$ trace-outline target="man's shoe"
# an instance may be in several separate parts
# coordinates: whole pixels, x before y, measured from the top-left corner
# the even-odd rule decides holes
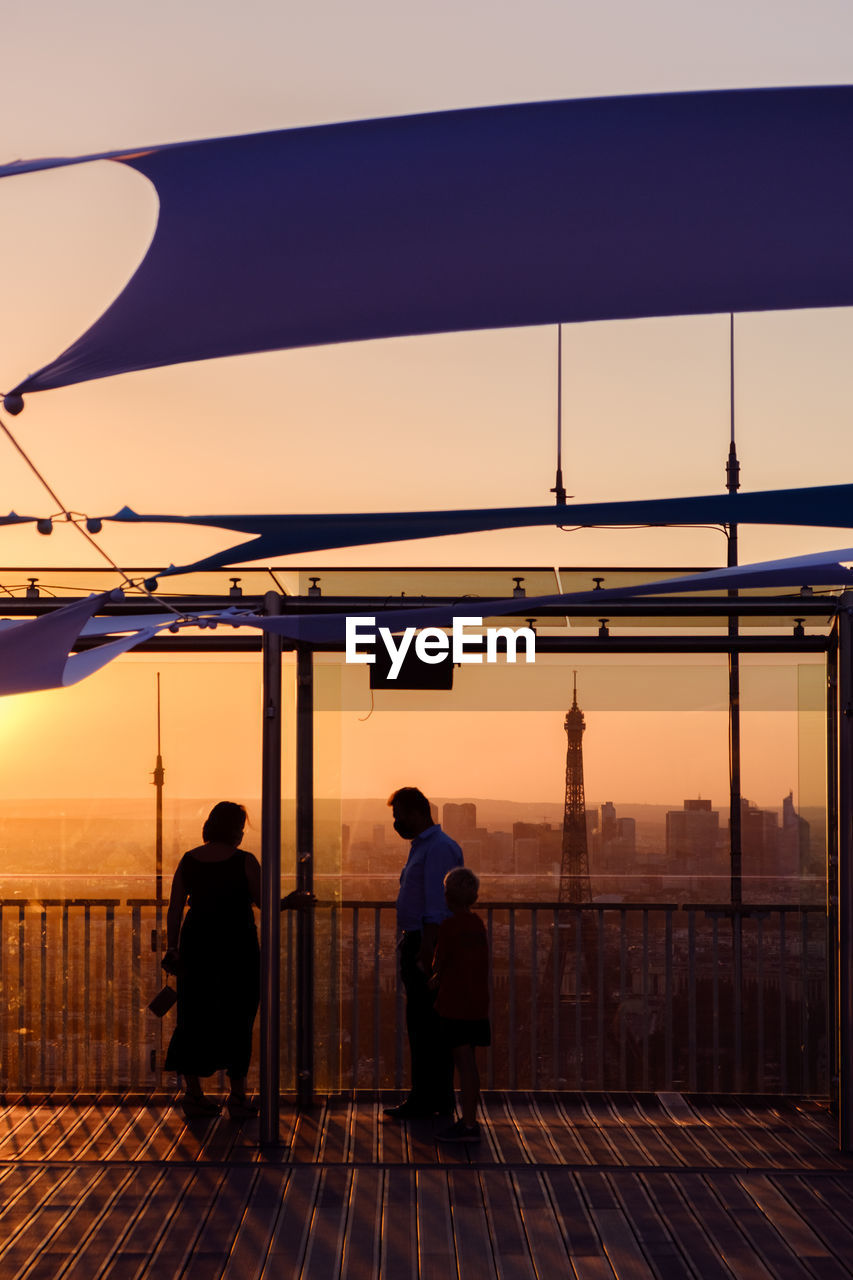
[[[383,1116],[393,1120],[399,1120],[417,1118],[429,1118],[434,1114],[434,1110],[426,1108],[412,1099],[406,1099],[401,1103],[394,1106],[383,1108]]]
[[[458,1120],[447,1130],[437,1136],[436,1140],[440,1142],[451,1142],[456,1143],[477,1142],[481,1140],[480,1125],[476,1122],[471,1126],[465,1125],[462,1120]]]

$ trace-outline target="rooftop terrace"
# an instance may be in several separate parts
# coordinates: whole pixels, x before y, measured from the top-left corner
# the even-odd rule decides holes
[[[546,1277],[774,1277],[845,1277],[853,1245],[853,1159],[836,1152],[834,1126],[821,1102],[706,1095],[491,1092],[484,1099],[483,1141],[476,1147],[438,1145],[432,1123],[381,1123],[381,1095],[358,1092],[330,1097],[311,1111],[283,1104],[280,1148],[263,1150],[258,1144],[258,1121],[185,1121],[170,1096],[8,1098],[0,1113],[0,1273],[5,1277],[127,1277],[249,1280],[253,1277],[391,1277]]]

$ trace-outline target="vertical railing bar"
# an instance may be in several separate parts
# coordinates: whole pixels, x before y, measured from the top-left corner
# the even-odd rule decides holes
[[[40,914],[40,960],[39,967],[40,989],[40,1035],[39,1058],[39,1076],[38,1087],[42,1089],[48,1089],[47,1072],[47,1016],[48,1010],[47,987],[47,907],[42,903]]]
[[[28,1060],[29,1056],[24,1037],[26,1032],[25,1007],[27,990],[25,980],[26,928],[25,907],[22,903],[19,909],[18,944],[19,974],[18,1038],[18,1072],[19,1076],[18,1089],[26,1089],[29,1084]]]
[[[104,1081],[107,1087],[115,1087],[115,1048],[118,1040],[114,1023],[115,1017],[114,983],[115,971],[115,907],[109,903],[106,908],[106,981],[105,1000]]]
[[[692,906],[688,911],[688,1083],[691,1092],[696,1092],[698,1087],[697,1015],[696,1006],[696,913]]]
[[[757,1087],[760,1092],[765,1091],[765,1040],[764,1017],[764,979],[763,946],[764,913],[757,913],[757,955],[756,970],[757,986],[756,1003],[757,1025]]]
[[[61,966],[63,966],[63,978],[60,983],[63,988],[63,1050],[61,1050],[61,1076],[63,1076],[63,1088],[68,1088],[68,1020],[69,1016],[68,1007],[68,901],[63,899],[63,908],[61,908],[61,937],[63,937],[63,951],[61,951]]]
[[[665,935],[664,950],[665,986],[665,1086],[668,1091],[672,1091],[674,1070],[673,1063],[673,921],[672,908],[667,906],[665,916]]]
[[[602,1091],[605,1086],[605,1038],[604,1034],[605,1022],[605,967],[604,963],[605,949],[604,909],[598,906],[597,911],[598,943],[597,953],[597,1028],[598,1086]]]
[[[374,1056],[373,1088],[378,1090],[380,1082],[380,1055],[381,997],[380,974],[381,946],[381,908],[375,905],[374,910]]]
[[[739,1094],[743,1091],[742,1072],[743,1068],[742,1021],[743,981],[742,948],[742,939],[743,917],[740,911],[734,910],[732,916],[732,943],[734,951],[734,996],[733,1003],[735,1060],[734,1079],[735,1092]]]
[[[68,1052],[69,1030],[69,987],[68,978],[69,956],[68,921],[68,901],[63,899],[61,909],[61,967],[62,1015],[61,1077],[62,1089],[68,1089]]]
[[[336,1092],[342,1089],[341,1067],[341,1057],[339,972],[338,911],[337,903],[333,902],[330,910],[329,941],[329,1050],[329,1087]]]
[[[560,1075],[560,992],[562,969],[560,926],[560,913],[556,907],[553,911],[552,934],[553,979],[552,988],[552,1074],[553,1088],[557,1089],[561,1088]]]
[[[627,1089],[627,1026],[625,1014],[626,987],[627,977],[627,913],[624,908],[620,908],[620,978],[619,1013],[619,1089]]]
[[[352,956],[352,995],[350,1032],[351,1056],[350,1087],[354,1090],[357,1086],[358,1060],[359,1017],[358,1008],[359,974],[359,908],[356,904],[353,909]]]
[[[295,995],[296,977],[294,929],[294,912],[287,910],[284,914],[286,966],[285,975],[287,1017],[285,1021],[284,1056],[288,1082],[295,1086],[295,1020],[297,1016]]]
[[[530,1026],[531,1076],[534,1090],[538,1088],[538,1045],[537,1041],[538,1019],[537,999],[538,993],[538,965],[537,942],[538,914],[535,906],[530,911],[530,963],[531,981]]]
[[[74,1015],[75,1019],[74,1032],[71,1038],[71,1072],[73,1087],[76,1092],[80,1086],[80,1061],[79,1048],[81,1035],[85,1035],[85,1027],[81,1027],[80,992],[79,981],[75,981],[74,988]],[[72,918],[70,908],[74,904],[69,904],[69,933],[70,931],[70,922]],[[79,979],[79,966],[75,966],[75,978]]]
[[[801,1080],[797,1090],[808,1097],[810,1090],[809,1049],[809,1025],[808,954],[808,922],[807,913],[803,911],[801,917]]]
[[[494,999],[494,979],[493,908],[488,905],[487,910],[487,926],[488,952],[490,960],[488,968],[489,1003],[490,1016],[494,1027],[496,1019],[496,1013]],[[494,1038],[493,1034],[491,1043],[487,1050],[486,1075],[488,1089],[494,1089],[495,1085]]]
[[[138,1086],[140,1078],[140,1066],[139,1061],[140,1047],[139,1024],[141,996],[141,907],[135,904],[131,909],[131,980],[130,1071],[131,1085]]]
[[[642,1066],[643,1090],[649,1090],[649,987],[649,913],[648,908],[644,906],[642,910],[642,951],[643,955],[642,974],[643,1030]]]
[[[8,996],[0,1005],[0,1090],[5,1088],[9,1079],[9,1066],[7,1054],[7,1045],[10,1038],[8,1033],[7,1018],[10,1006]],[[0,991],[5,990],[4,981],[5,964],[4,966],[5,947],[3,921],[4,921],[3,903],[0,899]]]
[[[575,928],[575,1077],[575,1089],[579,1090],[583,1088],[584,1079],[583,1074],[582,1016],[581,1001],[583,969],[582,942],[582,909],[579,905],[574,908]]]
[[[398,960],[396,967],[396,1011],[395,1022],[396,1034],[395,1057],[395,1078],[394,1083],[397,1090],[402,1088],[403,1076],[404,1044],[405,1010],[404,989]]]
[[[68,905],[64,899],[55,903],[59,910],[59,977],[54,984],[54,989],[59,988],[61,1004],[59,1018],[61,1026],[58,1049],[53,1058],[60,1075],[56,1083],[60,1089],[68,1089],[68,965],[64,963],[68,953]]]
[[[720,1093],[720,916],[713,910],[711,916],[711,1022],[713,1033],[713,1092]]]
[[[85,1061],[84,1078],[84,1087],[89,1088],[91,1084],[91,1067],[92,1045],[90,1010],[91,1001],[90,997],[91,981],[90,963],[91,947],[91,931],[90,906],[88,902],[84,905],[84,961],[83,965],[84,997],[84,1057]]]
[[[786,913],[780,909],[780,1084],[783,1094],[788,1092],[787,1011],[787,967],[786,944]]]
[[[509,1015],[508,1075],[510,1089],[516,1089],[516,984],[515,947],[515,907],[511,905],[509,910],[508,965],[508,975],[509,989],[508,993]]]

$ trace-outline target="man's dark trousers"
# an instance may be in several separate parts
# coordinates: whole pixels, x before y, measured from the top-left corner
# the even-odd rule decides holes
[[[410,1048],[411,1068],[411,1085],[408,1099],[412,1105],[429,1112],[452,1114],[454,1105],[452,1050],[444,1044],[440,1034],[438,1017],[434,1010],[434,995],[428,987],[428,974],[416,963],[421,948],[422,936],[420,931],[409,931],[404,934],[400,948],[401,977],[406,991],[406,1024]]]

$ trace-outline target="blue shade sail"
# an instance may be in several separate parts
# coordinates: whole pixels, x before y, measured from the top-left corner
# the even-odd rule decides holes
[[[168,567],[158,577],[214,569],[248,561],[305,552],[507,528],[543,526],[572,527],[754,523],[824,527],[853,527],[853,484],[676,498],[531,507],[384,513],[265,515],[211,515],[189,516],[139,514],[126,507],[105,520],[126,523],[166,523],[216,527],[257,535],[253,540],[233,546],[188,565]]]
[[[726,591],[733,589],[784,587],[853,587],[853,546],[841,549],[706,571],[645,584],[601,591],[595,598],[620,598],[662,594],[713,591]]]
[[[61,607],[34,620],[11,623],[0,629],[0,696],[70,686],[89,676],[115,658],[154,634],[155,628],[147,627],[83,653],[71,654],[71,650],[97,611],[112,593],[101,593]],[[111,629],[118,630],[120,623]]]
[[[56,360],[17,384],[14,395],[157,366],[243,353],[413,334],[660,315],[853,305],[853,88],[819,87],[620,97],[500,106],[273,132],[103,154],[149,177],[160,198],[160,217],[150,249],[128,285],[97,322]],[[51,158],[4,167],[1,176],[74,162]]]

